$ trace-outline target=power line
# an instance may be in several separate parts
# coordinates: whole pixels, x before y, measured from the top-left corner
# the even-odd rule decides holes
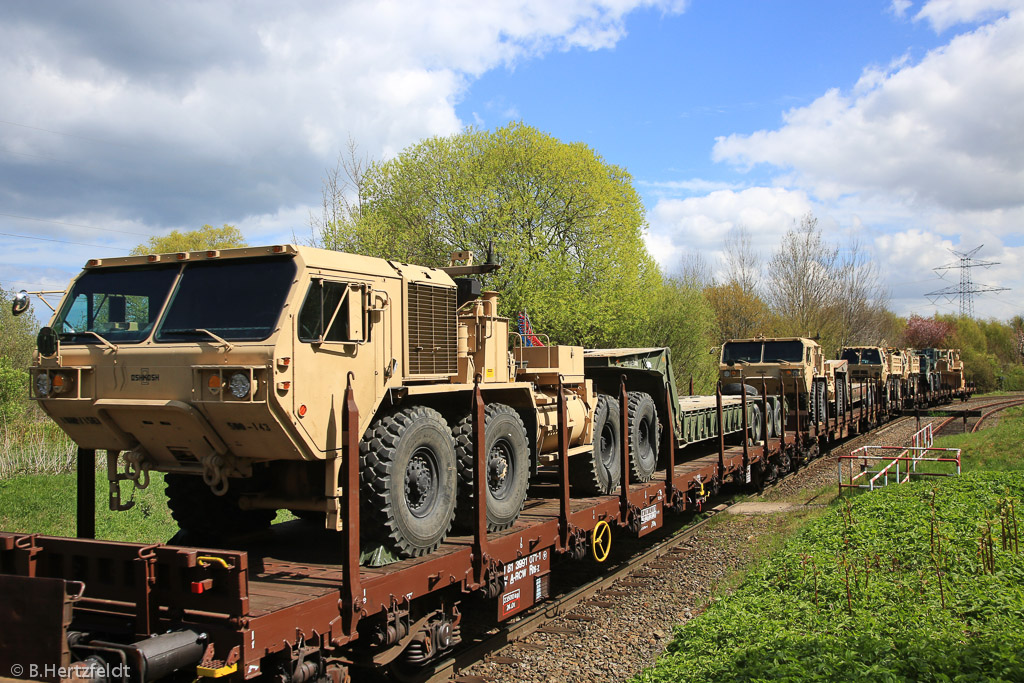
[[[14,218],[41,222],[73,227],[78,227],[102,231],[140,236],[145,237],[152,237],[149,234],[118,230],[106,228],[102,228],[80,224],[43,219],[5,213],[0,212],[0,216],[4,216]]]
[[[84,140],[92,142],[131,149],[131,146],[121,143],[117,143],[78,135],[65,133],[48,129],[10,121],[0,120],[0,124],[4,124],[49,133],[66,137]]]
[[[935,301],[932,297],[945,297],[948,302],[952,302],[954,298],[959,297],[960,305],[960,316],[974,318],[974,308],[973,295],[988,292],[1008,291],[1008,288],[985,285],[975,285],[971,277],[970,268],[983,267],[987,268],[1000,263],[996,262],[976,260],[973,256],[985,245],[980,245],[969,252],[961,252],[950,249],[949,251],[958,257],[958,262],[954,262],[932,269],[937,272],[959,268],[961,275],[959,287],[952,286],[926,294],[934,305]]]
[[[72,245],[83,246],[121,251],[129,251],[121,247],[112,247],[108,246],[53,239],[0,232],[0,236],[5,236],[10,237],[27,239],[59,243]]]

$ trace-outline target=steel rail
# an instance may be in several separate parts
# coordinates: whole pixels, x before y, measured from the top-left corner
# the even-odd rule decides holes
[[[981,424],[986,418],[995,413],[1012,407],[1024,405],[1024,399],[1018,399],[1013,401],[1004,401],[1004,405],[990,410],[979,417],[979,418],[972,428],[970,433],[976,433]],[[982,406],[986,408],[991,406]]]
[[[973,409],[982,410],[997,406],[1010,407],[1024,403],[1024,399],[1008,399],[1006,400],[983,404]],[[938,436],[940,431],[953,421],[963,417],[954,415],[949,417],[934,428],[935,435]],[[1003,408],[996,410],[992,410],[987,413],[982,415],[971,430],[972,434],[977,429],[977,425],[989,415]]]

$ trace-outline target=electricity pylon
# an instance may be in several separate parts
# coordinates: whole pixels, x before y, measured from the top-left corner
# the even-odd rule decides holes
[[[985,245],[981,245],[968,252],[960,252],[949,249],[960,260],[933,269],[943,277],[942,271],[959,268],[961,274],[959,286],[952,286],[926,294],[934,305],[938,297],[944,297],[949,303],[959,296],[961,317],[973,318],[974,313],[973,296],[976,293],[1005,291],[1009,288],[974,284],[971,277],[970,269],[977,267],[990,267],[999,263],[974,259],[973,256]]]

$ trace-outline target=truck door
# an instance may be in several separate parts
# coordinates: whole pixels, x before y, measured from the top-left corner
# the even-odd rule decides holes
[[[293,416],[320,453],[340,449],[342,441],[342,410],[348,373],[353,371],[357,378],[353,385],[361,414],[372,409],[378,394],[373,371],[379,364],[381,335],[375,333],[369,311],[372,288],[370,283],[317,274],[313,276],[296,317],[293,362],[294,396]]]

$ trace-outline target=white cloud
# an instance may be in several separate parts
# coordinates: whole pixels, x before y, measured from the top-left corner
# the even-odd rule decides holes
[[[686,180],[664,181],[636,181],[636,185],[649,191],[651,195],[659,198],[707,193],[719,190],[742,190],[742,185],[738,183],[708,180],[699,178],[693,178]]]
[[[936,312],[959,313],[959,296],[926,296],[948,288],[955,293],[960,287],[959,259],[951,250],[966,252],[985,244],[974,257],[980,261],[999,263],[988,268],[970,268],[970,276],[975,286],[1007,287],[1009,291],[974,294],[975,317],[1007,319],[1021,312],[1019,293],[1024,286],[1024,278],[1021,267],[1024,263],[1024,247],[1010,247],[1001,243],[997,236],[983,233],[963,236],[968,242],[946,238],[938,233],[925,229],[916,228],[878,236],[873,243],[876,262],[886,277],[892,295],[891,308],[904,315],[915,313],[926,316]],[[958,266],[940,273],[934,269],[947,265]]]
[[[454,109],[470,84],[485,72],[561,50],[609,48],[624,36],[626,16],[641,6],[679,13],[686,4],[677,0],[490,0],[435,0],[412,3],[395,0],[357,0],[341,3],[256,1],[243,3],[138,3],[131,0],[108,0],[88,3],[2,3],[0,11],[0,101],[5,102],[0,131],[0,202],[9,213],[60,220],[88,214],[101,225],[130,220],[148,234],[229,222],[269,239],[268,226],[279,226],[284,237],[308,225],[308,205],[318,205],[321,179],[350,135],[371,158],[389,157],[420,138],[457,132],[464,125]],[[17,260],[11,249],[33,251],[27,241],[0,237],[5,248],[3,271]],[[125,236],[101,241],[126,251],[145,238]],[[20,222],[1,218],[0,232],[31,234]],[[64,246],[80,255],[89,248]]]
[[[936,32],[941,32],[950,27],[962,23],[966,23],[989,19],[1011,10],[1021,9],[1024,4],[1019,0],[928,0],[914,19],[928,21]],[[911,3],[907,0],[893,0],[893,7],[901,6],[896,15],[902,16]]]
[[[912,5],[911,0],[892,0],[889,9],[891,13],[898,17],[904,17],[907,11]]]
[[[1024,204],[1024,89],[1024,11],[955,37],[948,45],[927,54],[917,65],[898,63],[890,72],[867,71],[849,96],[834,88],[807,106],[787,111],[781,129],[718,138],[712,157],[743,167],[766,163],[790,171],[795,183],[821,199],[835,199],[852,192],[899,196],[905,203],[934,204],[953,210],[1004,209]]]
[[[699,252],[714,270],[718,268],[723,240],[733,227],[744,226],[751,236],[753,247],[767,257],[776,249],[784,234],[814,208],[806,194],[800,191],[790,191],[780,188],[755,187],[740,191],[718,190],[705,196],[682,199],[661,199],[648,214],[649,225],[648,246],[664,269],[669,272],[677,270],[684,255],[692,251]]]

